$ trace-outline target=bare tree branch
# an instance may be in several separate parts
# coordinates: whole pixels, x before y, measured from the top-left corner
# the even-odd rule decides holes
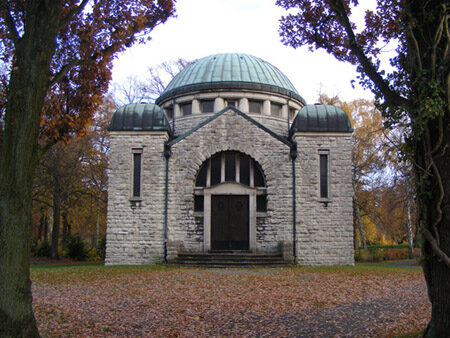
[[[450,259],[440,248],[436,241],[436,240],[428,229],[426,229],[421,223],[421,230],[422,234],[425,238],[430,244],[434,253],[446,264],[446,266],[450,268]]]
[[[343,26],[347,34],[349,41],[349,47],[354,55],[357,57],[360,64],[363,68],[365,72],[383,94],[387,101],[398,106],[401,106],[408,110],[412,105],[409,100],[398,94],[391,89],[388,82],[384,79],[381,76],[372,62],[365,53],[361,45],[357,42],[356,37],[348,17],[344,6],[341,0],[335,0],[331,2],[335,5],[332,8],[336,14],[338,20]]]
[[[83,0],[80,5],[79,5],[71,10],[65,18],[61,21],[60,28],[61,30],[64,26],[65,27],[72,21],[74,17],[81,13],[84,8],[89,1],[90,0]]]

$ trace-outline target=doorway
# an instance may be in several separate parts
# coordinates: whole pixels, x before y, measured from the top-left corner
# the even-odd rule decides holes
[[[211,249],[216,251],[225,250],[249,250],[249,195],[211,195]]]

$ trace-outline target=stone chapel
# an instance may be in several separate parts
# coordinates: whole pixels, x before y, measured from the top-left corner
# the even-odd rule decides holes
[[[273,65],[259,58],[247,54],[228,53],[208,56],[193,62],[176,75],[154,104],[136,103],[120,107],[113,115],[110,127],[110,158],[108,196],[106,264],[152,264],[164,262],[178,262],[187,256],[206,257],[214,253],[225,254],[241,253],[271,260],[275,255],[284,262],[306,265],[353,265],[351,142],[352,128],[346,113],[338,107],[327,105],[308,105],[285,75]]]

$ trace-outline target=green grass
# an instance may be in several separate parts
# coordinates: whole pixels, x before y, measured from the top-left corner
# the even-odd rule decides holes
[[[31,276],[35,278],[55,276],[65,276],[68,280],[75,276],[77,280],[84,275],[92,278],[104,276],[118,275],[137,274],[149,272],[156,272],[173,271],[192,270],[192,268],[179,267],[163,264],[135,266],[106,266],[100,263],[94,264],[60,265],[43,265],[31,266]],[[386,261],[379,263],[358,263],[354,266],[301,266],[286,268],[280,268],[280,271],[285,270],[292,270],[298,272],[308,272],[347,273],[370,273],[402,271],[411,271],[415,272],[421,270],[388,265]]]

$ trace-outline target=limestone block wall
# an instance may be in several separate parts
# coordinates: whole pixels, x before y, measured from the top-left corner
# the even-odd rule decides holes
[[[296,133],[295,137],[298,147],[298,156],[295,163],[296,171],[296,220],[297,242],[297,259],[299,264],[310,265],[354,265],[353,244],[353,230],[351,164],[351,134],[318,134]],[[321,202],[319,187],[319,151],[328,151],[329,159],[329,195],[328,203]]]
[[[109,168],[106,252],[105,265],[130,264],[152,264],[164,261],[164,236],[163,232],[164,216],[165,176],[165,159],[163,155],[164,143],[168,138],[167,132],[111,132],[110,141],[110,147],[111,151]],[[132,154],[133,148],[142,149],[142,171],[141,200],[132,204],[130,200],[132,193]]]
[[[206,125],[172,146],[172,154],[169,164],[169,180],[168,233],[169,241],[175,242],[181,240],[186,251],[203,251],[203,237],[202,228],[198,221],[198,217],[194,216],[194,188],[196,175],[203,162],[218,152],[229,150],[239,151],[253,157],[261,166],[267,179],[268,209],[263,222],[258,216],[256,251],[277,251],[280,242],[292,239],[292,190],[291,161],[289,155],[290,147],[264,131],[232,110],[228,110]]]
[[[209,114],[197,114],[175,118],[175,124],[173,120],[169,122],[172,127],[175,126],[174,131],[175,135],[178,136],[183,134],[187,132],[214,114]],[[288,121],[281,118],[258,114],[247,114],[252,118],[274,132],[282,136],[288,136]]]

